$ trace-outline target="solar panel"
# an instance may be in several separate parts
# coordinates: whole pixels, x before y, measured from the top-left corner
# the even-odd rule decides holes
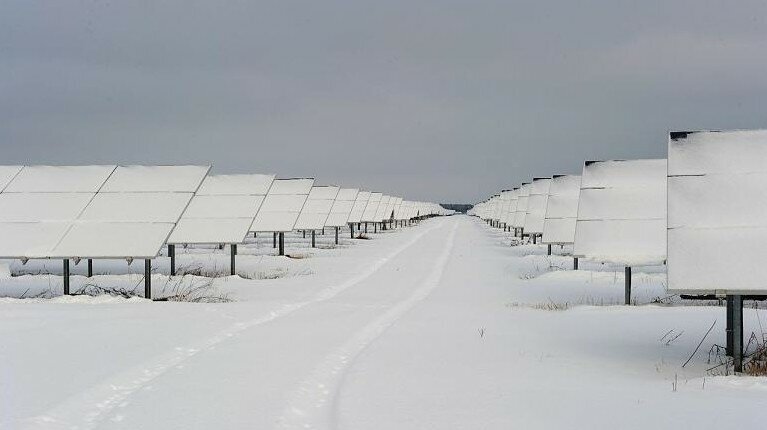
[[[366,207],[362,217],[361,222],[376,222],[381,221],[375,217],[377,213],[383,197],[382,193],[377,193],[373,192],[375,193],[371,193],[369,201]]]
[[[249,231],[260,232],[289,232],[293,230],[299,215],[305,203],[314,183],[314,179],[302,178],[300,179],[275,179],[251,226]]]
[[[389,208],[389,204],[392,197],[384,194],[381,198],[378,208],[375,215],[375,222],[381,222],[384,220],[389,218],[387,210]]]
[[[20,166],[0,166],[0,192],[4,191],[5,188],[21,170],[24,167]]]
[[[525,219],[524,232],[531,234],[542,234],[543,230],[546,208],[548,200],[551,182],[551,178],[537,178],[533,180],[530,189],[530,193],[527,204],[528,204]]]
[[[542,239],[543,243],[556,244],[572,244],[574,241],[581,182],[581,177],[578,175],[563,175],[552,178],[547,205]]]
[[[523,183],[519,190],[519,194],[518,196],[514,219],[512,226],[515,228],[523,228],[525,224],[525,221],[531,184],[529,183]]]
[[[250,227],[274,180],[274,175],[252,174],[237,174],[233,175],[216,175],[207,177],[194,197],[169,238],[167,243],[176,244],[182,243],[189,244],[237,244],[243,242],[249,231]]]
[[[348,223],[357,223],[362,222],[362,218],[371,196],[371,193],[366,191],[360,191],[357,196],[355,200],[354,205],[348,219]]]
[[[329,214],[339,190],[338,186],[316,186],[313,187],[299,216],[294,227],[297,230],[319,230],[325,227]]]
[[[399,197],[396,197],[393,199],[391,212],[394,220],[399,220],[402,219],[397,217],[397,216],[402,203],[403,199]]]
[[[582,258],[631,266],[638,265],[661,264],[666,258],[666,159],[640,160],[588,162],[584,166],[581,186],[574,244],[574,256]]]
[[[77,257],[82,258],[133,258],[150,259],[156,257],[209,170],[209,166],[118,166],[105,182],[98,193],[74,223],[71,228],[51,252],[53,258]]]
[[[21,168],[17,166],[5,166],[2,170],[2,176],[6,182],[0,197],[0,256],[4,258],[49,258],[66,233],[95,196],[106,180],[113,172],[116,166],[25,166]]]
[[[763,275],[759,269],[766,259],[765,240],[767,236],[767,198],[764,193],[767,182],[767,129],[746,131],[700,132],[672,133],[669,140],[668,161],[668,290],[676,292],[731,294],[763,294],[767,289]]]
[[[15,177],[5,188],[2,192],[25,193],[47,192],[52,193],[60,192],[67,193],[96,193],[115,170],[116,166],[111,165],[105,166],[24,166]]]
[[[329,227],[342,227],[346,226],[355,203],[359,190],[355,188],[341,188],[338,192],[325,225]]]

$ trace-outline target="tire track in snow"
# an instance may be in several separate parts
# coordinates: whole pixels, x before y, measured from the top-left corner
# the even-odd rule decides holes
[[[454,246],[454,241],[458,224],[453,224],[443,251],[436,260],[431,271],[410,296],[391,307],[387,311],[355,333],[351,339],[325,358],[322,362],[289,398],[289,404],[277,424],[279,428],[288,430],[295,429],[332,429],[338,426],[338,405],[337,401],[346,371],[361,353],[417,304],[429,296],[438,286]]]
[[[20,428],[32,430],[41,429],[51,430],[68,429],[87,430],[96,428],[116,408],[127,406],[130,396],[170,370],[202,352],[213,349],[219,344],[233,338],[246,330],[260,326],[291,314],[307,306],[328,300],[372,276],[394,258],[412,246],[427,234],[442,226],[445,222],[439,222],[420,232],[396,250],[377,260],[363,272],[340,284],[327,287],[310,299],[304,301],[286,304],[260,317],[237,323],[190,347],[177,347],[173,350],[119,374],[102,383],[63,402],[47,412],[26,420]]]

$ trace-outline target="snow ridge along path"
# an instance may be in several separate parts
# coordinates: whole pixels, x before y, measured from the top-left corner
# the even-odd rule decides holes
[[[193,346],[176,348],[172,351],[150,360],[113,377],[101,384],[65,401],[47,412],[29,420],[23,429],[70,429],[87,430],[97,428],[110,412],[119,407],[125,407],[127,398],[151,382],[187,360],[203,352],[212,350],[219,344],[235,337],[245,331],[268,323],[291,314],[307,306],[329,300],[346,290],[364,281],[376,273],[390,261],[418,242],[427,234],[440,227],[442,223],[435,223],[416,234],[403,245],[387,255],[377,260],[360,274],[340,284],[326,287],[311,299],[284,305],[266,314],[245,322],[239,322]]]
[[[389,328],[421,301],[428,297],[433,290],[438,287],[449,258],[453,250],[456,231],[458,224],[453,224],[442,252],[434,261],[432,269],[410,296],[402,300],[380,316],[356,332],[350,340],[327,356],[324,360],[290,397],[290,403],[279,421],[280,429],[332,429],[338,427],[338,396],[343,384],[345,372],[357,357],[362,352]]]

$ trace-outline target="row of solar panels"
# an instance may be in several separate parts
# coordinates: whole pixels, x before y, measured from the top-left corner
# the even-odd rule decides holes
[[[767,258],[767,130],[729,131],[672,132],[669,136],[667,159],[585,162],[581,176],[567,175],[536,179],[511,190],[506,190],[475,206],[470,213],[500,227],[520,229],[526,235],[540,235],[544,244],[573,244],[573,257],[628,266],[667,263],[668,289],[674,292],[700,294],[750,294],[767,292],[767,284],[757,269]]]
[[[122,258],[150,259],[156,257],[165,244],[242,244],[249,232],[287,232],[295,230],[317,230],[327,227],[342,227],[352,223],[408,220],[417,217],[446,214],[446,209],[432,203],[409,201],[383,194],[333,186],[314,186],[314,179],[275,179],[274,175],[250,174],[228,175],[209,175],[210,166],[130,166],[99,165],[95,166],[0,166],[0,258],[26,259],[45,258],[75,259]]]

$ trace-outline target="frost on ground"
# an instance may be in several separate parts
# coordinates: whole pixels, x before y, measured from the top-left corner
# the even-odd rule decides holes
[[[113,295],[40,298],[59,295],[61,280],[56,262],[10,263],[10,276],[0,277],[0,315],[0,428],[59,429],[216,428],[464,429],[553,428],[759,428],[767,402],[767,379],[728,375],[717,346],[724,343],[724,309],[715,302],[684,302],[666,294],[663,267],[635,268],[634,307],[623,307],[623,269],[585,262],[573,273],[567,247],[547,257],[544,245],[512,245],[510,236],[467,216],[430,220],[410,228],[369,235],[371,240],[344,240],[343,247],[310,248],[300,234],[291,235],[287,252],[306,258],[275,257],[268,236],[240,248],[237,276],[228,276],[228,249],[179,248],[179,267],[190,268],[186,275],[169,278],[163,257],[157,260],[153,285],[176,279],[204,282],[227,302],[155,302]],[[141,282],[141,263],[97,262],[95,279],[84,278],[82,263],[76,267],[72,285],[82,288],[88,282],[127,289]],[[745,312],[746,332],[762,337],[765,311],[748,308]]]

